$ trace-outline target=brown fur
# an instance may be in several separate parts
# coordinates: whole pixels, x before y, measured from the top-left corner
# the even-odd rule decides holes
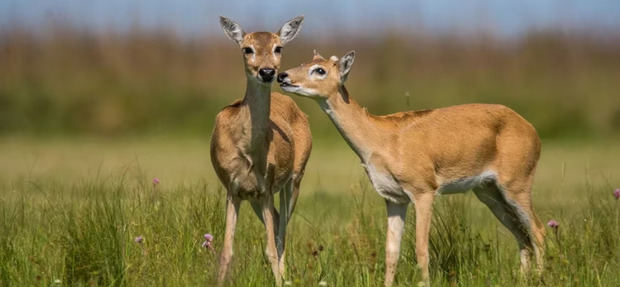
[[[224,108],[216,117],[211,143],[211,160],[219,179],[227,190],[227,208],[225,237],[221,255],[218,282],[223,283],[232,257],[234,236],[241,200],[245,199],[249,200],[258,217],[265,224],[266,238],[265,254],[270,262],[277,285],[281,285],[285,272],[285,240],[287,224],[291,216],[298,197],[300,184],[311,149],[311,135],[306,115],[297,106],[292,99],[277,93],[271,93],[271,82],[264,82],[259,73],[261,69],[278,69],[280,65],[280,49],[284,42],[290,41],[297,33],[303,19],[299,17],[287,22],[282,29],[287,33],[281,38],[280,33],[260,32],[245,34],[237,23],[222,17],[220,22],[228,36],[240,45],[244,59],[244,64],[247,80],[245,97]],[[276,192],[280,192],[280,209],[279,215],[274,206],[273,197]],[[249,49],[251,53],[244,51]]]
[[[518,242],[522,257],[522,271],[528,267],[530,253],[534,251],[540,269],[542,260],[544,228],[534,213],[530,197],[535,168],[540,154],[541,143],[533,126],[514,111],[502,105],[480,104],[461,105],[432,110],[403,112],[381,116],[372,115],[350,98],[341,80],[347,76],[339,70],[342,65],[336,58],[325,59],[315,56],[312,62],[286,71],[287,76],[284,80],[283,89],[316,99],[335,124],[345,139],[361,159],[377,191],[386,198],[388,213],[388,229],[386,243],[386,272],[385,285],[390,286],[393,281],[397,263],[407,204],[411,201],[415,202],[416,220],[416,252],[418,264],[422,269],[422,278],[428,282],[428,240],[433,199],[436,194],[471,178],[482,177],[483,172],[495,173],[495,178],[487,178],[471,187],[476,194],[514,235]],[[328,72],[323,79],[311,71],[317,65]]]
[[[273,181],[269,184],[274,187],[276,193],[292,175],[296,174],[300,180],[311,150],[311,137],[307,117],[290,98],[272,91],[271,96],[270,122],[268,132],[265,136],[269,145],[265,170],[273,172]],[[241,100],[238,100],[226,107],[217,115],[211,140],[211,156],[213,165],[217,175],[224,186],[230,186],[233,177],[236,172],[241,171],[241,176],[250,169],[250,164],[243,155],[250,146],[250,138],[252,127],[249,118],[249,106]],[[235,195],[245,199],[256,198],[261,195],[257,185],[256,173],[249,173],[247,179],[242,181],[242,185]],[[271,173],[268,177],[272,177]]]
[[[249,34],[244,37],[244,40],[241,46],[244,47],[252,47],[255,51],[255,56],[253,60],[251,55],[244,55],[246,73],[250,75],[256,76],[260,68],[272,68],[278,70],[280,67],[280,56],[273,57],[272,53],[275,46],[281,46],[281,44],[278,36],[273,33],[267,32],[255,32]]]

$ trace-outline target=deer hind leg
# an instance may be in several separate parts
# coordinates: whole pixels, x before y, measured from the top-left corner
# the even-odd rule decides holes
[[[530,258],[532,251],[536,250],[534,243],[531,236],[531,222],[525,208],[519,202],[508,196],[504,189],[500,187],[494,182],[490,182],[474,189],[474,192],[480,201],[486,205],[500,221],[513,235],[517,241],[520,250],[521,272],[526,274],[529,269]]]
[[[531,201],[531,193],[532,179],[531,175],[528,180],[522,181],[525,183],[520,185],[516,184],[505,184],[509,187],[506,189],[514,192],[506,193],[506,197],[513,202],[519,207],[522,213],[521,219],[526,220],[529,224],[528,235],[530,235],[532,247],[536,261],[537,271],[541,274],[544,262],[544,241],[545,231],[544,226],[540,221],[534,212]]]
[[[280,198],[279,225],[277,231],[276,246],[277,246],[279,266],[280,275],[285,278],[286,269],[285,264],[286,233],[287,229],[288,221],[290,217],[291,211],[290,212],[291,206],[291,197],[294,191],[294,184],[292,178],[285,186],[280,193]]]
[[[302,176],[303,178],[303,173],[299,173],[301,174],[294,174],[292,180],[292,191],[289,197],[288,214],[288,219],[289,221],[293,213],[299,194],[300,190],[299,192]]]
[[[234,196],[234,192],[229,191],[227,198],[227,206],[226,223],[224,241],[224,245],[221,253],[220,260],[220,267],[218,275],[218,284],[221,285],[225,279],[233,253],[233,244],[235,231],[240,205],[240,200],[238,197]]]
[[[263,208],[262,203],[261,201],[254,200],[250,200],[250,203],[252,208],[256,215],[263,224],[264,224],[263,211],[262,212]],[[276,221],[275,226],[279,226],[278,225],[277,219],[280,218],[277,216],[278,214],[279,213],[275,210],[273,210],[273,213],[276,214],[276,216],[274,218]]]

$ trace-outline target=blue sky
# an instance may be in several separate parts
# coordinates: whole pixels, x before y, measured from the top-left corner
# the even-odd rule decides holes
[[[595,0],[591,1],[565,0],[522,0],[518,1],[486,0],[461,1],[457,0],[411,1],[316,0],[312,1],[282,0],[247,1],[206,1],[184,0],[173,1],[159,0],[0,0],[0,26],[5,28],[16,23],[37,29],[55,20],[72,23],[85,29],[111,29],[123,31],[135,25],[148,28],[167,28],[186,36],[220,33],[217,16],[224,15],[236,20],[249,31],[260,30],[277,30],[283,22],[299,14],[305,15],[304,33],[322,35],[335,31],[356,34],[373,35],[390,29],[421,30],[434,33],[475,31],[481,29],[491,30],[500,35],[509,36],[518,35],[530,29],[552,28],[593,31],[620,30],[620,0]]]

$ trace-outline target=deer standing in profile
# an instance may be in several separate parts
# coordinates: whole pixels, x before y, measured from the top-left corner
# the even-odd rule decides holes
[[[241,200],[248,199],[256,214],[264,224],[266,231],[266,256],[270,262],[277,285],[281,285],[281,281],[285,273],[285,244],[286,228],[298,198],[300,184],[311,149],[311,134],[306,116],[289,97],[276,93],[271,93],[271,84],[280,66],[282,47],[298,34],[304,17],[300,16],[289,21],[277,33],[263,32],[245,33],[240,25],[224,17],[220,17],[220,23],[226,34],[240,46],[243,57],[247,81],[245,97],[226,107],[217,115],[211,141],[211,160],[217,175],[227,191],[227,202],[226,225],[223,250],[221,254],[218,280],[220,284],[225,280],[233,252],[233,241]],[[280,213],[274,207],[274,194],[280,191]]]
[[[386,265],[385,286],[391,286],[395,276],[408,203],[414,202],[416,218],[416,256],[424,283],[429,283],[429,257],[428,246],[433,200],[436,195],[464,192],[473,189],[475,194],[511,232],[517,240],[520,251],[521,271],[528,271],[530,258],[535,255],[539,270],[542,266],[544,227],[533,212],[531,200],[531,187],[541,147],[540,140],[533,126],[517,113],[503,105],[479,104],[468,104],[430,110],[402,112],[383,116],[372,115],[354,101],[349,95],[344,85],[354,60],[354,52],[350,52],[340,59],[334,56],[326,60],[316,53],[312,61],[279,74],[278,81],[284,91],[315,99],[333,122],[348,144],[360,158],[374,188],[385,200],[387,207]]]

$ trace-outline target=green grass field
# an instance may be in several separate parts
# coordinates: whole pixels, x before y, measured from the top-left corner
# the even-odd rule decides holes
[[[0,144],[0,286],[119,286],[211,286],[215,277],[224,229],[224,191],[212,172],[208,152],[208,140],[152,138],[146,139],[49,139],[43,141],[25,138],[3,138]],[[620,202],[612,196],[613,189],[620,186],[620,140],[611,139],[603,141],[543,141],[543,151],[534,188],[534,206],[542,221],[554,219],[560,223],[557,233],[548,228],[546,265],[542,278],[521,278],[518,273],[518,257],[516,244],[511,235],[471,193],[439,197],[436,201],[431,240],[431,273],[433,286],[620,286]],[[294,286],[317,286],[322,280],[330,286],[381,286],[383,281],[386,219],[383,200],[373,191],[356,157],[343,140],[315,140],[295,215],[289,226],[287,261],[288,275]],[[271,286],[273,282],[269,264],[263,254],[265,238],[262,225],[245,202],[242,208],[236,238],[230,285],[235,286]],[[414,212],[410,209],[396,281],[396,286],[415,286],[420,279],[414,252]],[[214,234],[214,251],[200,247],[205,233]],[[133,241],[136,236],[143,236],[143,243]],[[161,179],[158,185],[151,183],[154,177]]]

